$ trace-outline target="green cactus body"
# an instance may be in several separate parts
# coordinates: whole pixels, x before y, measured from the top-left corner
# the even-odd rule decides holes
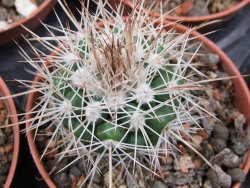
[[[124,136],[126,132],[126,129],[121,127],[117,127],[114,125],[108,122],[104,122],[104,123],[98,125],[96,129],[96,134],[97,138],[98,138],[102,141],[109,140],[116,141],[120,141]]]

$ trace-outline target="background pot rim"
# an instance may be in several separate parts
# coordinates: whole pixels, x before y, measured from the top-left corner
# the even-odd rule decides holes
[[[14,139],[14,144],[13,155],[10,168],[9,171],[4,187],[8,188],[11,184],[14,176],[18,160],[20,143],[20,137],[18,120],[16,108],[14,102],[12,98],[7,98],[2,100],[4,101],[4,102],[11,116],[10,115],[11,123],[15,125],[12,127],[13,131]],[[3,96],[11,96],[11,94],[8,88],[2,78],[0,76],[0,95]]]
[[[233,14],[240,10],[243,7],[250,3],[250,0],[242,0],[242,1],[238,3],[230,8],[220,12],[202,16],[196,16],[192,17],[184,16],[170,16],[168,15],[164,18],[172,21],[179,21],[187,23],[187,22],[194,23],[199,23],[207,21],[218,20],[228,17]],[[121,0],[125,3],[124,4],[132,8],[132,5],[130,0]],[[152,10],[151,15],[156,17],[160,17],[160,13],[153,11]]]
[[[246,98],[245,102],[240,102],[240,100],[237,100],[236,105],[239,109],[246,117],[248,122],[248,126],[250,126],[250,111],[248,110],[250,107],[250,96],[248,88],[242,76],[232,61],[216,44],[206,37],[202,35],[196,31],[192,31],[190,36],[197,38],[195,39],[203,43],[204,47],[208,48],[208,50],[219,55],[224,70],[232,76],[237,76],[238,78],[233,79],[235,90],[236,88],[236,97],[234,98],[239,98],[240,94],[244,96],[240,98]],[[50,177],[43,164],[40,159],[40,155],[35,144],[34,139],[33,131],[27,131],[27,135],[29,147],[34,161],[40,173],[49,187],[56,187],[56,186]],[[172,27],[173,27],[179,32],[184,32],[189,29],[186,26],[166,20],[164,22],[165,25],[168,25],[166,29]],[[36,97],[37,93],[29,93],[26,106],[26,112],[31,110],[33,105],[33,101]],[[243,167],[244,172],[247,173],[250,167],[250,148],[248,151],[247,158],[244,162]],[[34,83],[40,80],[40,78],[37,74],[34,79]],[[235,188],[240,186],[240,183],[236,183],[232,186]],[[26,128],[30,128],[30,124],[27,120]],[[25,118],[28,119],[31,117],[28,113]],[[244,106],[249,108],[243,110]],[[98,25],[100,26],[103,24],[101,23]],[[125,20],[128,17],[124,17]],[[55,55],[55,52],[51,53]]]

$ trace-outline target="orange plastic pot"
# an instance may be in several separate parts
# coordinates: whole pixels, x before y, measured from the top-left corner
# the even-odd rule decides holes
[[[218,54],[221,60],[222,65],[227,73],[232,76],[236,76],[238,78],[232,79],[235,87],[235,102],[241,113],[245,115],[248,121],[250,127],[250,96],[248,88],[245,82],[240,73],[234,64],[224,52],[211,41],[207,38],[199,33],[194,31],[191,35],[197,39],[197,40],[202,42],[204,46],[208,48],[212,52]],[[34,139],[34,134],[31,130],[27,134],[28,142],[32,156],[39,171],[41,175],[49,187],[53,188],[56,187],[43,165],[42,161],[40,159],[40,155],[35,144]],[[26,108],[26,112],[28,112],[30,112],[33,107],[38,96],[38,93],[30,93],[28,96]],[[166,30],[170,29],[172,27],[176,28],[177,31],[181,32],[185,32],[188,28],[182,25],[173,23],[169,21],[165,21],[166,24],[172,23]],[[248,152],[247,160],[242,165],[245,173],[247,173],[250,167],[250,152]],[[31,126],[29,120],[33,117],[28,113],[27,113],[26,118],[27,121],[26,126],[27,130]],[[40,78],[37,74],[34,79],[34,83],[40,82]],[[235,184],[233,188],[239,187],[239,184]],[[101,22],[98,26],[102,26]]]
[[[180,22],[186,25],[198,25],[204,22],[217,20],[221,20],[221,22],[215,23],[214,24],[209,26],[210,27],[214,26],[214,27],[221,24],[229,19],[243,7],[250,3],[250,0],[242,0],[242,1],[228,9],[220,12],[202,16],[189,17],[177,16],[169,16],[171,15],[165,16],[165,19],[172,21],[182,21]],[[115,9],[116,9],[117,5],[122,1],[124,5],[124,14],[127,15],[131,12],[133,8],[132,1],[130,0],[109,0],[110,5]],[[152,11],[151,14],[151,15],[155,17],[159,17],[161,16],[159,12]]]
[[[19,152],[20,140],[19,128],[18,121],[17,113],[14,102],[12,98],[7,98],[2,100],[4,101],[6,107],[8,110],[10,116],[10,120],[13,125],[14,125],[13,127],[14,143],[13,156],[11,164],[8,175],[6,181],[4,185],[4,188],[9,188],[12,182],[15,172],[17,164]],[[11,95],[10,92],[4,82],[0,76],[0,96],[2,97]]]
[[[23,26],[27,27],[28,29],[32,30],[36,27],[41,23],[41,20],[45,19],[45,18],[53,7],[55,0],[44,0],[44,1],[32,14],[13,23],[5,30],[0,30],[0,45],[2,45],[18,39],[23,35],[27,34],[28,32]]]

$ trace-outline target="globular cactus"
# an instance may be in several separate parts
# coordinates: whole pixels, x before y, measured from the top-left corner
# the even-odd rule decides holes
[[[94,173],[98,173],[104,168],[108,167],[110,175],[110,186],[112,186],[112,171],[122,166],[126,175],[132,176],[134,172],[144,168],[153,173],[152,177],[161,170],[159,158],[168,154],[174,155],[177,150],[175,144],[178,140],[193,149],[192,145],[182,138],[183,134],[189,135],[189,131],[196,131],[200,128],[199,119],[208,114],[200,105],[199,98],[194,95],[194,91],[205,89],[199,82],[192,81],[191,77],[197,74],[202,75],[192,61],[198,50],[199,44],[195,53],[186,52],[192,44],[191,29],[184,33],[178,33],[175,29],[165,30],[166,25],[161,19],[151,20],[147,11],[141,9],[141,2],[128,18],[122,18],[122,6],[118,6],[118,10],[115,14],[106,10],[101,0],[97,4],[97,10],[93,16],[84,9],[81,13],[81,22],[79,23],[70,13],[66,11],[76,30],[61,27],[57,28],[44,25],[52,33],[53,29],[61,32],[61,36],[39,37],[33,34],[34,38],[55,54],[47,55],[33,48],[39,57],[34,60],[26,59],[36,69],[42,81],[34,83],[31,93],[39,91],[41,95],[38,99],[37,104],[30,113],[34,115],[30,129],[38,129],[44,126],[53,127],[53,133],[50,142],[57,141],[62,152],[58,154],[60,159],[69,155],[75,157],[74,162],[83,158],[87,176],[86,182],[91,183]],[[190,129],[185,129],[184,123],[189,123]],[[41,62],[44,66],[38,66],[36,62]],[[56,46],[48,42],[55,41]],[[42,156],[47,153],[47,146]],[[64,4],[58,1],[62,6],[66,10]]]

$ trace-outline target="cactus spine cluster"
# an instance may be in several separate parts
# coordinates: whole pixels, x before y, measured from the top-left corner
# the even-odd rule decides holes
[[[42,92],[36,105],[31,113],[36,114],[32,120],[31,129],[38,129],[43,126],[54,127],[50,142],[57,141],[62,152],[58,154],[59,158],[69,156],[75,156],[74,162],[83,158],[87,176],[86,182],[91,183],[94,173],[98,173],[107,167],[110,174],[110,182],[112,182],[112,172],[121,166],[127,175],[131,175],[139,169],[146,169],[154,175],[160,171],[159,157],[174,154],[177,150],[174,145],[177,140],[192,148],[190,144],[182,138],[183,131],[188,136],[190,131],[197,131],[200,127],[197,121],[207,113],[199,104],[198,97],[193,95],[192,91],[205,89],[199,83],[189,79],[196,74],[201,74],[192,62],[195,53],[186,52],[192,39],[190,37],[191,29],[184,33],[178,33],[175,29],[165,30],[165,25],[161,18],[154,20],[149,20],[149,13],[141,9],[142,3],[126,18],[122,18],[122,6],[118,7],[116,14],[111,13],[105,9],[102,1],[97,2],[97,10],[93,16],[84,9],[81,13],[81,19],[80,23],[68,12],[62,2],[58,1],[66,11],[75,29],[45,26],[52,34],[52,30],[60,31],[62,35],[42,38],[33,34],[35,39],[55,54],[46,55],[33,48],[39,58],[34,60],[26,57],[28,62],[35,68],[42,81],[34,84],[32,92]],[[185,129],[184,123],[189,123],[191,127],[189,131]],[[44,66],[38,66],[37,62],[41,62]],[[56,46],[48,42],[55,41]],[[46,148],[42,156],[46,153]]]

